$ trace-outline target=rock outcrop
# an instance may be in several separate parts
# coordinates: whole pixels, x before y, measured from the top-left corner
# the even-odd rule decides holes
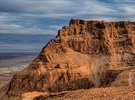
[[[134,74],[135,56],[135,22],[127,22],[123,21],[119,22],[92,21],[87,21],[75,19],[75,20],[71,19],[69,26],[65,26],[60,30],[58,31],[58,35],[47,44],[42,50],[38,57],[36,57],[31,64],[21,71],[16,74],[11,81],[7,92],[8,96],[18,96],[24,93],[35,91],[44,92],[57,92],[71,90],[80,89],[84,89],[96,87],[114,86],[129,85],[135,84],[132,82]]]

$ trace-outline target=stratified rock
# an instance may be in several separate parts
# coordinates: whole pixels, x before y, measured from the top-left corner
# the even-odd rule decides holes
[[[132,69],[135,64],[135,22],[114,22],[96,21],[72,20],[70,22],[69,26],[65,26],[59,31],[57,36],[48,43],[42,50],[38,57],[27,67],[23,70],[19,72],[15,75],[10,83],[7,93],[10,96],[18,96],[24,93],[33,91],[46,92],[57,92],[69,90],[82,89],[105,86],[116,86],[117,82],[116,78],[117,79],[120,74],[125,73],[126,68]],[[129,85],[128,77],[126,77],[125,85]],[[119,83],[119,85],[123,85],[123,83]],[[130,73],[126,74],[127,75]]]

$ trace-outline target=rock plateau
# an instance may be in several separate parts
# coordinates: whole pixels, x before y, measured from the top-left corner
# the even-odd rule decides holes
[[[69,26],[65,26],[60,30],[58,31],[58,35],[53,39],[44,47],[39,55],[35,58],[31,64],[21,71],[14,75],[8,87],[6,94],[11,97],[16,96],[20,96],[25,93],[34,91],[43,92],[56,92],[72,90],[81,89],[85,89],[97,87],[123,86],[131,86],[135,84],[135,26],[135,22],[123,21],[117,22],[95,21],[87,21],[76,19],[71,19]]]

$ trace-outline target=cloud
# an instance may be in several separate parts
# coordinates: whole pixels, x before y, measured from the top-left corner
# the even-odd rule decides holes
[[[111,8],[111,5],[107,3],[101,2],[96,0],[92,0],[92,1],[87,0],[85,1],[84,2],[84,8],[83,6],[81,10],[79,10],[78,14],[93,14],[91,15],[95,14],[99,15],[98,14],[102,15],[110,13],[112,13],[116,12],[116,10]]]
[[[129,15],[135,15],[135,11],[134,8],[135,10],[135,5],[127,5],[123,4],[118,8],[121,10],[126,14]]]
[[[20,25],[10,24],[0,24],[0,29],[8,28],[11,29],[17,28],[21,28],[21,26]]]
[[[41,13],[40,15],[44,14],[44,17],[48,17],[50,16],[52,17],[75,16],[79,14],[102,14],[111,13],[115,11],[115,9],[112,9],[110,6],[110,4],[102,2],[98,0],[83,0],[85,1],[79,0],[38,0],[40,1],[32,0],[22,0],[24,1],[18,0],[14,0],[7,2],[7,0],[3,0],[1,1],[0,2],[0,10],[1,12],[5,12],[22,13],[31,12],[35,13],[39,12]]]
[[[0,3],[0,11],[7,12],[50,12],[61,11],[65,11],[69,6],[73,8],[69,8],[69,9],[73,9],[74,7],[71,0],[37,0],[39,1],[35,0],[22,0],[24,1],[20,0],[15,0],[9,1],[5,0],[1,0]]]
[[[56,34],[55,31],[48,30],[44,30],[36,28],[29,28],[23,27],[19,25],[13,24],[0,24],[0,33],[5,33],[18,34],[50,34],[55,35]]]
[[[113,0],[116,2],[125,2],[123,3],[127,2],[130,3],[128,2],[133,2],[131,3],[135,2],[134,0]]]
[[[113,21],[128,20],[133,21],[135,20],[134,15],[135,17],[135,5],[134,0],[107,0],[37,0],[10,0],[11,1],[5,0],[0,0],[0,33],[7,33],[26,34],[56,34],[58,30],[59,29],[63,26],[68,25],[70,19],[77,19],[98,20]]]
[[[54,28],[58,30],[62,28],[62,26],[60,25],[51,25],[48,27],[53,28]]]

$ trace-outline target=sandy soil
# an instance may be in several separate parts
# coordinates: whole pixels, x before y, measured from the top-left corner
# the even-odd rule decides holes
[[[26,97],[22,99],[20,98],[12,98],[14,97],[10,98],[6,97],[7,98],[3,100],[135,100],[135,86],[126,86],[124,87],[116,87],[100,88],[86,89],[71,91],[66,91],[58,93],[41,93],[42,96],[40,96],[35,98],[33,97],[38,96],[37,93],[37,92],[31,93],[33,94],[28,93],[24,95],[22,95]],[[42,94],[46,94],[47,95],[42,95]],[[36,95],[34,94],[36,93]]]
[[[34,100],[135,100],[135,87],[130,86],[130,87],[128,86],[126,87],[118,87],[102,88],[90,89],[84,90],[80,90],[72,91],[68,93],[63,93],[56,95],[44,96],[40,96],[40,99],[38,98]]]

